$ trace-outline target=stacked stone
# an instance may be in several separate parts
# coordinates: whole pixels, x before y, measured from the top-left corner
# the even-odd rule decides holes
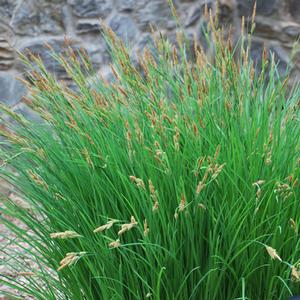
[[[78,48],[84,48],[90,56],[96,70],[104,73],[108,72],[109,57],[101,31],[99,19],[105,20],[120,37],[129,44],[133,51],[140,50],[151,42],[150,29],[150,24],[154,25],[172,39],[175,35],[176,26],[166,0],[4,0],[0,0],[0,101],[29,116],[31,111],[22,103],[22,98],[26,93],[26,89],[15,77],[24,74],[24,67],[18,60],[16,53],[28,49],[34,54],[38,54],[43,59],[48,70],[55,72],[59,79],[68,80],[67,74],[61,68],[52,58],[44,44],[49,44],[58,52],[63,52],[65,35],[70,40],[73,47]],[[284,72],[287,66],[291,67],[293,78],[299,82],[300,66],[300,51],[296,52],[292,63],[289,58],[295,40],[300,37],[300,0],[257,0],[257,8],[256,27],[251,56],[259,63],[262,50],[265,46],[274,53],[279,62],[279,70]],[[174,4],[187,31],[192,36],[196,35],[201,42],[201,24],[203,20],[204,4],[213,7],[215,0],[173,0]],[[232,24],[235,29],[236,36],[238,36],[240,19],[243,14],[247,19],[251,18],[254,0],[220,0],[220,19],[225,24]]]

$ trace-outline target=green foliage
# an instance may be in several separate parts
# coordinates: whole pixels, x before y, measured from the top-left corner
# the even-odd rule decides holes
[[[155,40],[155,51],[146,50],[139,58],[139,67],[133,65],[126,48],[109,29],[105,29],[113,60],[114,83],[109,83],[102,79],[87,80],[94,72],[84,53],[69,49],[67,58],[52,53],[71,77],[76,88],[71,90],[46,71],[42,62],[37,58],[23,59],[31,70],[27,77],[32,96],[26,102],[44,121],[39,123],[26,120],[4,108],[16,122],[4,125],[1,132],[5,139],[1,144],[2,167],[0,176],[13,185],[30,206],[28,210],[3,197],[2,213],[14,217],[27,226],[24,230],[2,216],[2,220],[19,239],[15,243],[27,242],[26,250],[37,263],[36,269],[29,269],[18,252],[6,262],[21,274],[16,278],[2,277],[3,282],[39,299],[211,299],[284,299],[300,290],[298,281],[300,256],[299,237],[300,216],[299,187],[299,89],[287,90],[287,80],[279,79],[273,58],[263,57],[262,70],[256,72],[241,39],[240,51],[233,50],[229,42],[222,41],[222,33],[211,26],[214,51],[208,58],[198,45],[188,47],[184,35],[179,34],[176,48],[160,35]],[[27,274],[25,286],[20,283],[19,277]]]

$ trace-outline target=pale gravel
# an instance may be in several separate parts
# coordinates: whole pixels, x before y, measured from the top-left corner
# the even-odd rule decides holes
[[[28,246],[26,243],[18,241],[15,234],[8,229],[1,221],[0,223],[0,276],[12,277],[16,279],[20,282],[26,284],[26,279],[24,276],[20,276],[16,273],[23,270],[13,270],[8,264],[14,254],[22,255],[24,262],[28,269],[32,269],[36,268],[35,262],[28,255],[25,250]],[[25,209],[28,209],[28,205],[19,197],[15,195],[11,186],[10,186],[2,180],[0,180],[0,195],[4,195],[4,197],[8,197],[14,201]],[[35,299],[32,296],[24,295],[17,291],[0,283],[0,296],[0,300],[9,300],[10,298],[6,296],[1,296],[2,293],[9,292],[20,297],[25,300],[31,300]],[[26,229],[25,225],[18,220],[6,215],[0,216],[12,222],[16,225],[21,228]],[[0,205],[1,207],[5,206],[5,202],[1,200]]]

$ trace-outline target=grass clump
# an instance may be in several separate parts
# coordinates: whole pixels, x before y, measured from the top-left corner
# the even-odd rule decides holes
[[[1,177],[12,184],[31,209],[20,208],[15,202],[3,198],[5,206],[1,211],[25,224],[26,229],[15,226],[13,222],[1,217],[3,221],[18,238],[19,243],[38,265],[35,269],[27,267],[22,255],[17,253],[6,262],[19,276],[28,275],[24,284],[16,278],[2,276],[2,282],[38,299],[249,299],[285,299],[299,291],[299,268],[300,258],[299,235],[299,104],[300,92],[298,88],[289,91],[286,80],[279,79],[273,58],[263,55],[262,70],[255,72],[253,63],[248,57],[249,49],[233,50],[230,43],[223,41],[221,32],[211,26],[214,43],[213,60],[209,59],[198,45],[187,47],[184,36],[179,34],[176,48],[162,37],[155,38],[155,51],[146,50],[139,58],[139,67],[133,65],[126,48],[109,29],[105,29],[113,60],[112,69],[116,80],[111,84],[102,79],[86,80],[93,71],[84,53],[69,51],[66,58],[52,53],[71,77],[76,88],[71,90],[49,74],[40,60],[36,56],[24,61],[29,67],[28,80],[31,96],[26,102],[44,121],[37,124],[3,108],[16,122],[4,125],[1,131],[5,139],[1,144]],[[190,59],[189,48],[195,59]]]

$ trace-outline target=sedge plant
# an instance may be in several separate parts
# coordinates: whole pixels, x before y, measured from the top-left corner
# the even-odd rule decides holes
[[[111,51],[114,80],[109,82],[98,76],[89,79],[94,74],[91,64],[84,52],[69,49],[66,55],[52,54],[72,79],[73,89],[69,88],[48,72],[39,57],[21,58],[30,70],[27,75],[27,85],[31,94],[25,101],[43,121],[37,122],[28,120],[2,106],[2,110],[14,121],[1,126],[1,177],[10,184],[29,206],[25,208],[2,196],[1,219],[11,232],[6,239],[17,244],[25,251],[15,253],[3,263],[15,271],[15,277],[1,276],[1,283],[37,299],[70,299],[74,300],[115,299],[285,299],[300,292],[299,185],[299,87],[289,88],[288,77],[280,78],[273,57],[263,52],[261,70],[256,70],[243,39],[236,48],[222,38],[222,32],[211,23],[210,32],[214,47],[213,55],[207,56],[198,43],[188,44],[183,33],[178,33],[176,46],[160,35],[154,35],[154,48],[139,55],[138,64],[132,62],[128,50],[109,28],[104,28],[106,39]],[[24,260],[24,252],[36,263],[30,268]],[[16,226],[7,215],[23,223],[24,227]]]

